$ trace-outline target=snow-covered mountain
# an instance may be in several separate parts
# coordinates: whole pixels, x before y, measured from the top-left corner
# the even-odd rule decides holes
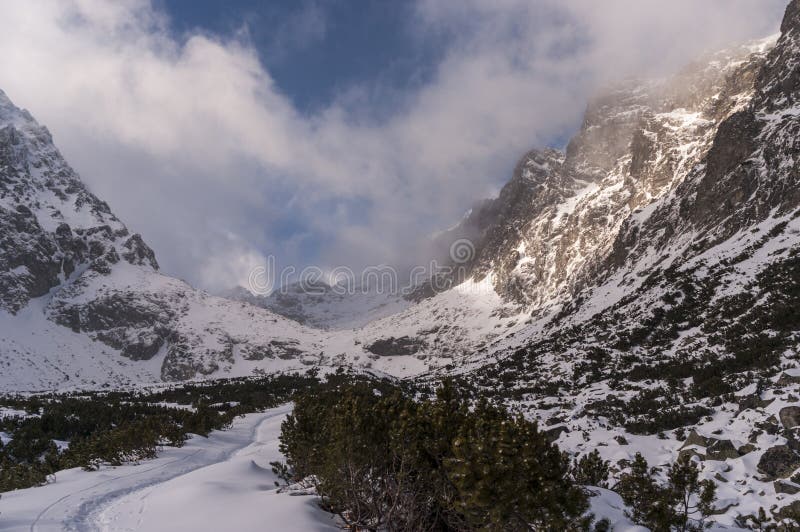
[[[0,309],[5,324],[0,353],[4,384],[16,389],[159,379],[173,380],[300,368],[310,365],[365,367],[399,376],[469,370],[561,330],[552,320],[580,324],[636,288],[633,278],[660,258],[647,250],[658,242],[659,250],[680,238],[702,251],[695,238],[702,219],[667,210],[686,209],[687,200],[698,198],[698,212],[707,214],[716,192],[701,183],[709,159],[726,150],[715,147],[733,119],[752,106],[761,83],[781,75],[775,65],[774,38],[707,56],[669,80],[624,82],[590,102],[582,128],[564,151],[534,150],[524,156],[498,198],[477,205],[459,226],[438,236],[442,242],[470,238],[476,252],[444,291],[422,286],[410,297],[367,292],[342,295],[333,291],[284,290],[263,298],[239,290],[224,298],[212,296],[159,272],[155,255],[139,235],[130,233],[103,202],[90,193],[58,151],[46,129],[0,94]],[[740,228],[763,220],[743,219]]]
[[[501,295],[532,310],[532,321],[459,368],[465,379],[484,392],[518,404],[544,425],[563,449],[580,453],[596,448],[620,470],[635,452],[642,452],[651,464],[665,465],[684,453],[697,457],[705,477],[716,481],[719,493],[717,522],[731,528],[762,507],[773,517],[799,515],[800,495],[800,398],[800,194],[798,190],[800,111],[800,0],[788,6],[779,37],[718,55],[687,69],[674,80],[623,87],[591,103],[582,129],[564,154],[533,152],[522,161],[509,188],[532,183],[528,201],[542,201],[537,212],[527,214],[502,197],[475,214],[472,230],[482,245],[472,269],[478,277],[487,271]]]
[[[18,108],[0,92],[0,332],[0,384],[4,391],[104,386],[306,369],[312,366],[358,366],[398,376],[415,375],[453,363],[457,346],[475,346],[494,334],[495,321],[488,316],[503,304],[493,291],[469,293],[461,288],[416,305],[400,296],[370,291],[341,295],[329,288],[321,293],[290,288],[262,299],[239,292],[227,298],[213,296],[159,272],[155,255],[139,234],[132,234],[107,205],[91,193],[55,147],[51,134],[26,111]]]
[[[479,279],[491,273],[497,293],[531,309],[540,310],[569,299],[583,286],[595,282],[609,260],[617,266],[623,251],[613,247],[626,222],[642,218],[642,211],[672,192],[707,155],[720,124],[751,100],[755,75],[776,38],[713,54],[687,67],[673,78],[661,80],[631,80],[619,84],[589,103],[581,129],[563,152],[552,150],[533,150],[520,160],[512,178],[496,199],[480,203],[451,235],[472,237],[479,247],[469,273]]]
[[[626,80],[589,102],[582,127],[564,150],[532,150],[523,157],[497,198],[478,203],[458,226],[437,236],[440,242],[472,242],[469,257],[453,256],[454,272],[425,282],[407,297],[375,293],[341,294],[329,287],[310,291],[294,286],[263,298],[238,290],[225,298],[213,296],[159,272],[153,251],[84,186],[59,153],[46,129],[0,94],[0,386],[6,391],[141,383],[347,365],[399,377],[433,379],[454,373],[485,393],[526,408],[565,449],[578,453],[596,448],[619,468],[638,450],[654,465],[673,461],[678,454],[691,453],[703,462],[703,476],[716,479],[721,495],[719,523],[732,526],[737,515],[793,507],[800,513],[800,381],[800,122],[800,0],[791,1],[778,36],[704,56],[667,80]]]
[[[295,322],[245,304],[207,295],[176,279],[161,275],[153,252],[138,234],[132,234],[111,212],[108,206],[91,193],[57,150],[49,132],[26,111],[19,109],[0,91],[0,301],[2,382],[5,390],[110,383],[183,379],[220,372],[251,372],[256,366],[274,371],[316,363],[319,350],[318,335]]]
[[[279,288],[266,295],[258,295],[243,287],[239,286],[223,295],[227,298],[252,304],[311,327],[327,330],[351,329],[361,327],[375,320],[398,313],[411,305],[411,301],[405,298],[399,291],[348,285],[331,286],[322,282],[312,283],[305,281],[298,281]]]

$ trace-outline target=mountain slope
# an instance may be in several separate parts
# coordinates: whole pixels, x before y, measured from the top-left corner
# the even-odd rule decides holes
[[[497,293],[530,309],[542,309],[572,296],[580,287],[593,280],[604,261],[611,255],[617,235],[626,219],[676,188],[706,155],[719,125],[752,97],[754,77],[774,39],[717,53],[689,66],[673,78],[657,81],[628,81],[612,89],[589,103],[581,130],[568,145],[565,153],[533,150],[518,163],[514,176],[497,198],[479,205],[453,234],[475,238],[478,251],[468,273],[479,279],[492,272]]]
[[[54,146],[50,133],[26,111],[17,108],[0,92],[0,319],[3,329],[0,357],[4,390],[184,379],[217,373],[250,374],[257,369],[271,371],[304,367],[319,361],[319,333],[268,311],[203,293],[178,280],[159,273],[155,255],[138,234],[131,234],[104,203],[90,192]]]
[[[106,273],[111,265],[121,261],[157,269],[158,265],[152,252],[137,234],[131,235],[126,228],[111,212],[108,206],[89,192],[55,147],[47,129],[37,124],[30,114],[15,107],[0,90],[0,235],[0,307],[15,313],[32,298],[42,296],[57,285],[90,269]]]
[[[776,45],[730,64],[731,76],[701,101],[699,120],[706,120],[691,134],[675,153],[695,153],[672,176],[661,192],[638,204],[634,193],[626,197],[633,206],[604,214],[622,217],[594,260],[583,264],[583,272],[557,305],[535,314],[535,322],[487,353],[474,355],[473,362],[461,369],[465,380],[482,392],[518,404],[549,429],[561,447],[579,454],[595,448],[620,471],[635,452],[642,452],[652,464],[666,464],[684,453],[697,457],[705,477],[716,481],[720,494],[718,522],[732,527],[762,507],[777,519],[797,514],[800,503],[800,436],[795,416],[800,410],[800,208],[798,189],[798,130],[800,119],[800,1],[789,4]],[[669,150],[669,136],[646,134],[649,148],[638,152],[640,134],[632,130],[621,187],[649,185],[651,172],[633,174],[636,160],[658,162]]]

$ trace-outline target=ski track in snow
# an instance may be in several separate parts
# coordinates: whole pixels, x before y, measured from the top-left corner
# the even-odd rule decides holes
[[[337,530],[333,519],[314,504],[315,498],[291,496],[277,493],[269,462],[280,459],[277,442],[281,422],[291,409],[291,405],[286,405],[258,414],[251,414],[235,420],[232,429],[212,433],[209,438],[193,437],[183,448],[167,448],[155,459],[140,464],[104,468],[97,472],[85,472],[78,468],[57,473],[56,482],[40,487],[5,493],[0,501],[0,530],[40,532],[57,530],[86,531],[128,530],[213,531],[228,529],[242,530]]]

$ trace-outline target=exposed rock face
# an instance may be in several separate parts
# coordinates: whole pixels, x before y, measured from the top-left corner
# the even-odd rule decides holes
[[[34,298],[42,298],[45,315],[52,321],[99,342],[133,362],[162,357],[160,375],[165,380],[187,379],[220,371],[231,371],[237,361],[271,358],[282,367],[303,366],[301,359],[310,349],[317,351],[314,334],[307,334],[302,327],[264,310],[206,295],[177,280],[159,274],[155,254],[139,234],[132,234],[112,213],[107,205],[91,193],[54,146],[50,133],[26,111],[19,109],[0,91],[0,312],[19,313]],[[3,347],[0,355],[8,356]]]
[[[617,238],[615,264],[620,265],[624,256],[628,265],[641,260],[648,248],[666,248],[689,235],[698,235],[690,248],[683,245],[684,258],[698,255],[738,233],[770,218],[790,215],[800,204],[797,155],[800,126],[794,107],[800,95],[800,22],[793,14],[793,1],[783,22],[784,31],[775,46],[766,53],[760,52],[751,55],[728,80],[729,86],[720,93],[736,104],[722,107],[729,112],[715,113],[715,119],[722,119],[713,130],[713,136],[706,156],[700,159],[683,178],[673,194],[662,199],[655,205],[654,212],[644,221],[634,219],[627,221],[621,233],[627,237]]]
[[[724,173],[751,155],[759,129],[751,113],[740,110],[752,96],[757,72],[765,61],[770,42],[723,52],[689,66],[673,79],[656,83],[637,81],[626,82],[589,103],[580,132],[570,141],[565,154],[552,150],[533,151],[525,155],[497,199],[478,204],[460,226],[446,235],[451,239],[467,236],[476,240],[476,257],[468,266],[467,275],[480,279],[491,272],[495,288],[504,298],[534,310],[565,299],[605,277],[607,270],[623,266],[630,252],[640,240],[637,222],[644,218],[641,212],[680,186],[707,155],[708,175]],[[696,191],[698,199],[691,211],[709,216],[708,202],[730,195],[728,202],[735,205],[737,195],[747,195],[744,178],[735,185],[709,176]],[[676,230],[663,221],[657,221],[653,230],[661,240],[669,238]]]
[[[796,451],[785,445],[780,445],[771,448],[764,452],[757,466],[759,471],[766,475],[769,479],[784,478],[789,477],[800,465],[800,456]]]
[[[138,235],[130,235],[127,229],[111,212],[108,205],[89,192],[55,147],[47,129],[37,124],[30,114],[14,106],[0,90],[0,307],[15,313],[32,298],[44,295],[76,272],[89,268],[101,273],[108,273],[110,266],[121,260],[157,269],[154,254]]]
[[[739,458],[740,455],[730,440],[713,440],[706,450],[706,458],[709,460],[723,461],[727,459],[734,459]]]
[[[405,336],[397,338],[393,337],[378,340],[367,346],[366,350],[378,356],[401,356],[414,355],[424,347],[424,342]]]
[[[779,412],[779,417],[782,424],[784,428],[791,429],[800,426],[800,407],[796,406],[788,406],[783,408]]]

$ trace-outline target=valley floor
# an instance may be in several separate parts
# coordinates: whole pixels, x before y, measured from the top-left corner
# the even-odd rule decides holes
[[[269,462],[282,459],[277,447],[280,424],[292,407],[285,405],[274,409],[236,419],[230,430],[213,432],[208,438],[194,436],[182,448],[166,448],[156,459],[119,467],[104,467],[98,472],[86,472],[78,468],[59,472],[55,481],[45,486],[4,493],[0,502],[0,531],[106,530],[125,531],[181,531],[256,530],[309,531],[338,529],[333,518],[318,508],[314,497],[278,493]]]

